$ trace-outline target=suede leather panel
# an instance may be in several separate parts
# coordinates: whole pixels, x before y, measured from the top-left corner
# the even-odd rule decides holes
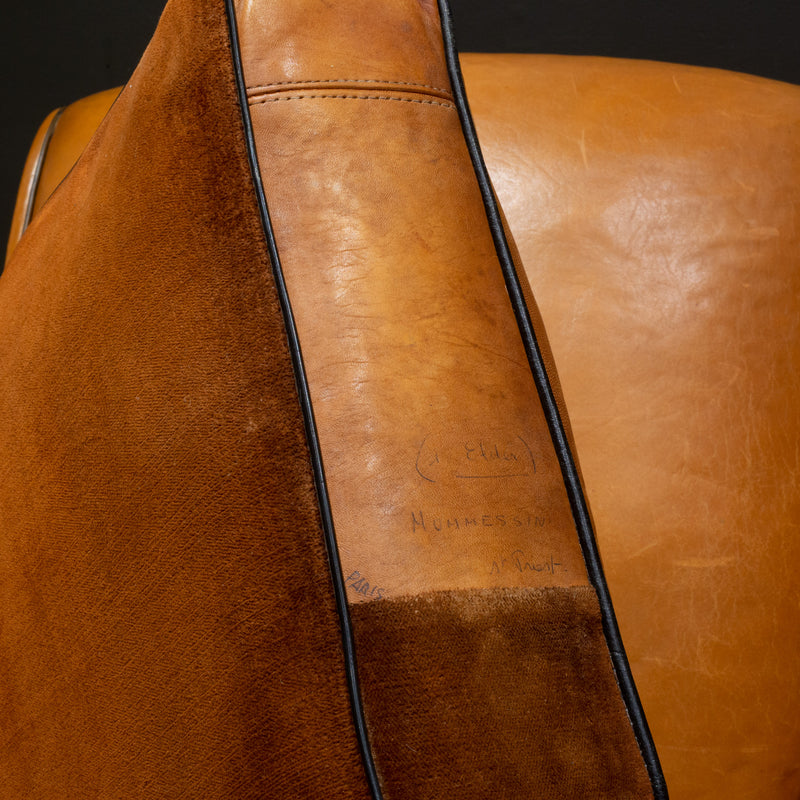
[[[252,798],[281,797],[364,799],[368,798],[344,677],[340,634],[291,362],[247,162],[222,2],[172,0],[144,60],[74,169],[33,222],[0,282],[0,675],[0,798],[42,799]]]
[[[377,758],[385,800],[456,797],[460,800],[481,800],[492,797],[555,800],[582,798],[621,800],[652,797],[650,782],[617,687],[602,628],[596,594],[588,587],[489,590],[435,593],[354,605],[351,610],[355,626],[367,722]]]

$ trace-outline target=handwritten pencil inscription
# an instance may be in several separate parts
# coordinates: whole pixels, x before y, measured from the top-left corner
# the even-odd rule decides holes
[[[499,575],[510,571],[520,573],[531,572],[553,574],[567,571],[566,567],[562,562],[556,561],[552,552],[543,558],[527,554],[522,550],[518,549],[513,551],[507,556],[493,561],[489,571],[489,575]]]
[[[437,513],[420,509],[410,512],[410,524],[412,534],[422,530],[428,533],[447,531],[467,531],[478,528],[543,528],[546,524],[546,515],[536,515],[524,510],[502,513],[472,513],[455,511],[448,513]]]
[[[366,598],[377,599],[383,599],[385,590],[377,585],[371,583],[357,570],[353,570],[345,580],[345,586],[351,591]]]
[[[492,434],[448,438],[430,434],[423,439],[418,449],[415,464],[416,472],[423,480],[433,483],[449,480],[475,481],[529,477],[536,474],[536,463],[531,448],[520,435]]]

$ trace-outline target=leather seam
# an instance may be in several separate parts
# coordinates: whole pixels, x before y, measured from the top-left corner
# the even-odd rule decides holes
[[[312,84],[355,83],[378,84],[417,87],[450,94],[450,90],[431,85],[412,82],[391,80],[369,79],[340,78],[336,79],[323,79],[279,81],[261,85],[247,87],[247,92],[263,91],[268,90],[274,87],[284,86]]]
[[[274,102],[309,99],[338,99],[361,100],[379,100],[401,102],[439,106],[451,109],[456,110],[455,105],[451,103],[432,100],[421,100],[386,96],[360,95],[296,95],[298,96],[280,97],[273,97],[247,101],[250,106],[254,105]]]

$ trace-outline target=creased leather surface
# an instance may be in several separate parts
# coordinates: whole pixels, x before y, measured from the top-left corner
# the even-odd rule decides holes
[[[463,59],[465,78],[487,161],[539,302],[558,366],[619,622],[673,798],[792,800],[800,794],[800,636],[798,444],[800,437],[800,220],[800,87],[732,73],[676,65],[562,57],[470,55]]]
[[[234,85],[223,5],[216,2],[172,1],[144,60],[78,165],[36,218],[0,281],[0,747],[0,797],[9,800],[304,797],[368,798],[353,728],[336,614],[291,364],[251,182]]]
[[[435,4],[390,2],[377,11],[361,3],[339,8],[323,42],[318,41],[327,25],[326,5],[310,0],[291,4],[292,25],[274,27],[269,21],[281,14],[282,3],[263,2],[239,12],[245,76],[265,191],[308,373],[341,557],[351,602],[439,589],[518,585],[586,584],[586,573],[563,481],[507,294],[449,87],[441,45],[431,45],[439,25]],[[431,64],[429,80],[439,93],[417,85],[419,64]],[[548,569],[516,569],[512,563],[515,552],[528,563],[551,565]],[[355,30],[369,42],[365,56],[351,46]],[[343,78],[309,89],[310,76]],[[407,27],[426,29],[406,48]],[[374,45],[371,35],[386,39],[386,47]],[[250,51],[263,55],[248,62]],[[289,65],[283,51],[295,54]]]

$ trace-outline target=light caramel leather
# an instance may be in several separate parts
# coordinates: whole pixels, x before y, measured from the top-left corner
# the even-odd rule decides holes
[[[41,125],[32,144],[25,167],[16,203],[6,256],[7,262],[30,220],[40,209],[77,160],[110,107],[119,94],[120,89],[116,88],[88,96],[69,105],[59,112],[53,111]]]
[[[84,98],[66,107],[57,121],[44,163],[36,193],[34,213],[38,212],[76,161],[87,143],[119,93],[119,89],[111,89]]]
[[[800,122],[798,87],[720,71],[654,63],[546,56],[465,55],[461,57],[468,93],[491,174],[536,293],[559,368],[617,614],[673,797],[679,800],[723,800],[731,797],[794,800],[800,791],[796,762],[800,750],[798,586],[793,574],[800,563],[797,541],[798,340],[797,135]]]
[[[308,381],[340,561],[349,603],[360,607],[352,615],[357,663],[361,665],[364,711],[377,771],[387,800],[447,797],[521,796],[547,777],[541,796],[654,798],[654,791],[615,677],[560,465],[517,323],[449,81],[436,3],[403,0],[375,5],[370,1],[261,0],[237,5],[243,69],[261,178]],[[491,709],[478,731],[448,718],[454,698],[444,687],[453,687],[473,724],[484,709]],[[543,668],[524,680],[525,670],[542,659],[556,666],[550,679]],[[523,686],[497,683],[497,674],[508,666]],[[456,629],[465,651],[437,645]],[[552,736],[554,749],[529,744]],[[552,699],[551,714],[542,710],[542,696]],[[395,657],[379,656],[382,642]]]
[[[465,80],[489,168],[540,305],[560,373],[615,608],[673,798],[790,800],[800,794],[800,637],[798,443],[800,439],[800,270],[800,219],[800,87],[720,71],[654,63],[558,57],[473,55],[463,58]]]
[[[586,572],[560,471],[497,260],[453,100],[440,42],[436,6],[399,3],[384,6],[374,20],[381,28],[366,45],[356,20],[364,4],[358,0],[324,8],[303,3],[242,3],[239,11],[244,71],[265,190],[309,378],[341,560],[352,602],[444,589],[586,584]],[[481,231],[469,239],[464,230]]]
[[[43,165],[45,161],[45,148],[52,135],[53,124],[60,111],[54,109],[41,124],[33,140],[24,166],[15,204],[6,252],[6,263],[10,257],[16,245],[34,213],[34,202],[36,190]],[[94,121],[94,128],[98,125]]]

